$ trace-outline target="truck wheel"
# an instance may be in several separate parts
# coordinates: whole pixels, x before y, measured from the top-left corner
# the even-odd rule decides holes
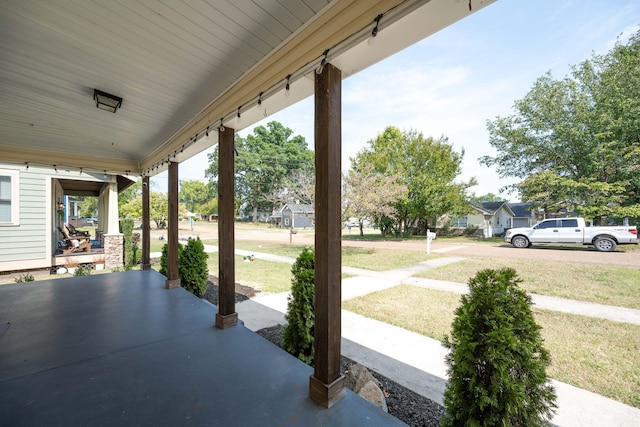
[[[610,252],[615,250],[617,245],[614,239],[607,237],[600,237],[595,240],[593,244],[598,251],[606,252]]]
[[[522,236],[514,236],[511,241],[512,245],[516,248],[526,248],[530,246],[530,243],[526,237]]]

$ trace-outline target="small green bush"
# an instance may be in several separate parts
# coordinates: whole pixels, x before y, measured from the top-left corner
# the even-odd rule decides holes
[[[450,378],[444,396],[445,413],[441,421],[441,426],[546,426],[555,408],[555,393],[546,376],[546,368],[550,362],[549,352],[544,348],[540,333],[541,327],[536,324],[531,309],[531,298],[517,286],[521,281],[512,267],[498,270],[486,269],[477,273],[469,282],[470,292],[462,297],[452,327],[452,338],[445,337],[444,346],[450,350],[446,359]]]
[[[195,239],[190,239],[185,247],[179,253],[179,274],[181,286],[198,297],[202,297],[205,293],[207,289],[208,271],[207,260],[208,256],[204,251],[204,245],[199,237]]]
[[[91,264],[81,264],[83,265],[78,265],[75,269],[74,273],[74,277],[82,276],[86,276],[90,275],[93,267]]]
[[[124,239],[124,266],[125,270],[130,270],[133,266],[135,262],[134,254],[133,235],[133,231],[134,223],[133,219],[130,218],[120,219],[119,227],[120,225],[120,231],[123,235]]]
[[[162,248],[160,262],[160,267],[159,272],[164,275],[167,276],[167,266],[168,248],[168,244],[164,244]],[[183,247],[179,242],[178,245],[178,260],[180,260],[181,252],[182,254]]]
[[[305,247],[292,266],[292,291],[288,299],[288,308],[286,316],[287,323],[284,333],[284,349],[306,363],[313,366],[314,358],[314,332],[315,316],[314,312],[315,292],[314,250]]]
[[[35,281],[35,280],[34,276],[29,273],[25,273],[25,274],[18,277],[14,278],[14,282],[17,283],[28,282]]]

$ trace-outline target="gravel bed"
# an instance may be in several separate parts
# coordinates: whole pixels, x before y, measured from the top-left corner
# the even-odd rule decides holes
[[[379,381],[381,385],[386,398],[388,409],[390,414],[412,427],[427,426],[425,427],[439,426],[439,422],[443,414],[444,408],[440,405],[396,383],[390,379],[373,371],[370,371],[375,378]],[[283,341],[284,326],[279,325],[255,331],[257,333],[277,346],[282,347]],[[347,371],[350,365],[356,362],[342,355],[341,360],[341,373]]]
[[[202,298],[208,301],[217,306],[218,304],[218,277],[210,275],[207,284],[207,289],[204,294]],[[257,295],[260,291],[254,289],[254,288],[240,284],[241,283],[235,282],[235,302],[238,303],[244,301],[253,297]]]

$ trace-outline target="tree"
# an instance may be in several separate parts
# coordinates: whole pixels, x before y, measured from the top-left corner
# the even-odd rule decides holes
[[[97,216],[98,197],[90,196],[81,196],[77,199],[81,201],[80,206],[79,214],[81,217],[90,218]]]
[[[449,380],[444,395],[445,413],[441,421],[441,426],[546,426],[555,408],[555,391],[548,381],[545,368],[551,363],[549,353],[544,347],[540,332],[541,328],[535,321],[531,309],[532,299],[517,286],[521,282],[514,269],[505,268],[498,270],[482,270],[469,280],[469,294],[462,296],[452,327],[452,336],[445,338],[444,346],[450,350],[446,358]]]
[[[482,203],[483,202],[506,202],[507,200],[493,193],[486,193],[488,194],[476,196],[473,192],[469,197],[469,201],[474,202]]]
[[[207,214],[203,211],[203,207],[208,208],[204,210],[208,210],[212,209],[208,205],[212,199],[217,198],[213,192],[213,186],[209,185],[197,180],[179,180],[179,202],[184,204],[187,210],[194,213]]]
[[[395,231],[403,235],[409,225],[416,224],[418,233],[424,233],[430,221],[433,225],[441,215],[448,214],[455,216],[462,216],[469,212],[470,207],[466,200],[466,192],[469,187],[476,184],[475,179],[464,182],[456,182],[456,178],[460,175],[464,151],[457,153],[444,136],[437,140],[431,137],[425,138],[421,133],[414,131],[402,132],[396,127],[387,127],[384,132],[368,142],[369,146],[358,153],[352,161],[352,169],[359,171],[370,165],[374,172],[390,177],[400,176],[399,183],[407,186],[407,195],[392,205],[396,210]]]
[[[388,230],[383,221],[383,217],[397,220],[395,205],[407,195],[407,186],[400,183],[402,178],[398,175],[388,176],[374,172],[372,167],[364,165],[359,170],[351,169],[343,180],[343,219],[356,218],[358,222],[361,236],[363,236],[363,225],[365,220],[369,220],[381,226],[382,235],[385,236]]]
[[[149,195],[150,197],[149,207],[150,211],[150,219],[155,222],[156,228],[161,229],[166,228],[166,223],[168,212],[168,200],[166,194],[151,191]],[[142,195],[138,194],[124,205],[120,209],[120,216],[124,218],[142,218]],[[186,210],[184,205],[179,205],[179,215],[186,216]]]
[[[269,195],[290,185],[289,191],[293,192],[295,182],[286,178],[296,171],[303,171],[307,173],[314,170],[314,154],[308,147],[303,136],[293,136],[293,131],[278,122],[268,122],[267,127],[259,126],[254,129],[253,133],[244,138],[236,136],[235,143],[238,154],[235,159],[235,196],[239,206],[247,206],[252,212],[253,220],[257,221],[257,209],[273,209],[273,202]],[[218,153],[217,148],[209,156],[210,165],[206,172],[207,177],[213,185],[217,185],[218,175]]]
[[[591,214],[597,223],[604,216],[640,216],[640,107],[637,101],[640,95],[640,30],[624,46],[618,41],[612,50],[604,55],[597,55],[572,68],[572,74],[558,81],[548,73],[538,79],[525,97],[514,104],[515,114],[487,122],[491,144],[499,153],[495,156],[484,156],[479,161],[488,166],[495,166],[500,175],[522,178],[523,182],[513,188],[523,190],[523,199],[539,206],[552,205]],[[546,199],[535,199],[539,194]]]

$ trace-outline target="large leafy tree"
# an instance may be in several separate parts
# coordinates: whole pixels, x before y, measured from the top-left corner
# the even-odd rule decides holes
[[[216,198],[213,187],[197,180],[179,180],[179,201],[184,204],[187,210],[197,213],[204,214],[215,213],[213,212],[204,212],[211,210],[210,203],[212,199]]]
[[[445,214],[461,216],[468,212],[469,204],[465,201],[467,188],[476,184],[475,178],[463,183],[455,181],[461,172],[461,163],[465,152],[456,152],[445,137],[437,139],[424,137],[421,133],[414,131],[403,132],[395,127],[388,127],[373,140],[368,141],[368,147],[359,152],[352,161],[352,169],[360,172],[371,166],[373,172],[390,177],[399,176],[399,183],[407,187],[407,194],[392,205],[396,211],[393,230],[403,235],[410,224],[417,224],[419,233],[424,231],[430,222],[434,224],[439,217]]]
[[[254,129],[253,133],[244,138],[236,136],[235,142],[238,155],[235,158],[235,194],[238,207],[248,207],[252,212],[256,222],[258,209],[272,209],[274,204],[273,193],[295,185],[296,181],[290,178],[295,171],[302,171],[307,174],[313,173],[314,165],[314,156],[303,136],[293,136],[293,131],[276,121],[268,122],[267,127],[259,126]],[[218,153],[217,148],[209,156],[210,165],[206,172],[206,176],[215,187],[218,179]],[[289,192],[293,192],[294,188],[289,188]]]
[[[491,144],[497,151],[497,156],[484,156],[479,161],[488,166],[494,166],[500,175],[522,178],[522,182],[514,186],[521,192],[523,199],[545,209],[558,208],[572,209],[598,221],[604,216],[640,216],[640,105],[640,31],[625,46],[619,42],[605,55],[596,55],[573,68],[570,75],[558,81],[548,73],[538,79],[525,97],[514,104],[515,113],[506,117],[498,117],[487,123]]]
[[[371,166],[364,165],[359,170],[351,169],[343,179],[343,219],[355,218],[358,222],[361,236],[363,236],[363,227],[365,219],[380,225],[383,236],[388,232],[384,219],[388,218],[397,221],[395,205],[407,196],[407,186],[401,183],[400,175],[388,176],[375,172]]]

